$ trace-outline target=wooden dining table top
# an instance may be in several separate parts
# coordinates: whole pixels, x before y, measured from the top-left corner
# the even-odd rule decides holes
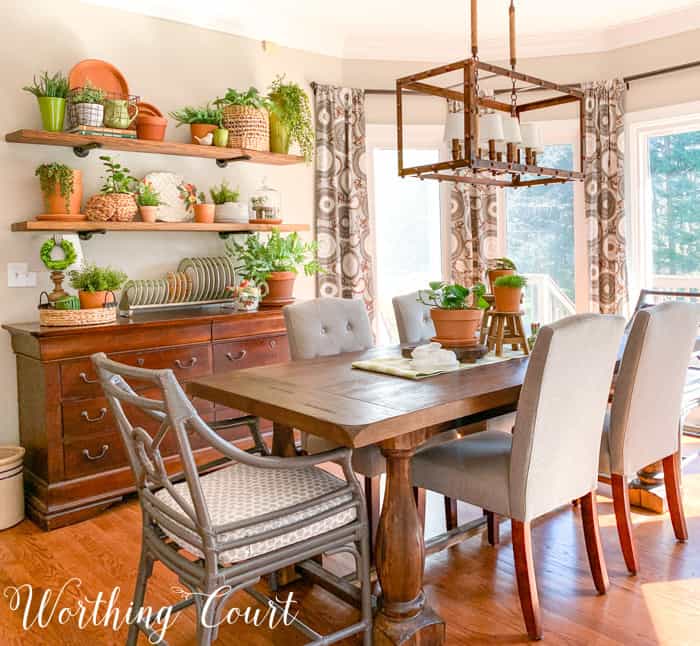
[[[366,351],[232,371],[196,379],[187,385],[190,395],[206,399],[321,436],[347,447],[357,448],[431,426],[501,407],[512,406],[516,403],[529,359],[523,357],[416,380],[351,368],[356,360],[400,355],[400,346],[374,348]]]

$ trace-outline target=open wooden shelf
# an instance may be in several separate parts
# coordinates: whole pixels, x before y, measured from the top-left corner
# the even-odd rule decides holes
[[[170,223],[164,222],[148,223],[139,221],[129,222],[94,222],[90,221],[70,222],[29,220],[13,223],[10,228],[14,232],[64,232],[77,233],[83,238],[89,239],[93,234],[117,231],[122,232],[126,231],[139,232],[153,231],[160,232],[185,232],[194,233],[211,232],[218,233],[223,237],[236,233],[270,232],[274,229],[284,232],[298,232],[311,230],[309,224],[280,224],[276,225],[236,223],[219,223],[203,224],[191,222]]]
[[[47,145],[70,147],[80,157],[85,157],[92,148],[132,152],[171,155],[212,159],[216,160],[219,166],[225,166],[228,162],[246,161],[250,163],[274,165],[287,165],[303,163],[305,159],[301,156],[257,151],[247,149],[209,146],[186,143],[119,138],[102,136],[92,136],[73,134],[65,132],[51,132],[39,130],[22,129],[5,135],[5,141],[13,143]]]

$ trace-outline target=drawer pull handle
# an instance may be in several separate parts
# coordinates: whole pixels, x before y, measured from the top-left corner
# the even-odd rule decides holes
[[[244,359],[247,354],[247,350],[243,349],[235,356],[230,352],[226,353],[226,356],[228,360],[233,361],[239,361],[243,359]]]
[[[175,366],[180,369],[188,369],[194,367],[198,361],[197,357],[192,357],[188,362],[184,362],[179,359],[174,360]]]
[[[268,344],[271,349],[275,348],[277,344],[277,341],[273,339],[268,341]]]
[[[96,461],[104,458],[110,448],[108,444],[103,444],[100,451],[96,456],[91,455],[89,449],[84,449],[81,454],[88,460],[92,461]]]
[[[145,359],[144,359],[140,357],[136,359],[136,365],[139,367],[143,367],[145,363]]]
[[[97,417],[91,418],[90,417],[88,412],[84,410],[81,412],[81,416],[89,423],[93,423],[101,421],[104,419],[107,413],[107,408],[101,408]]]
[[[84,372],[80,372],[79,374],[79,378],[86,384],[95,384],[99,383],[99,379],[95,379],[93,380],[88,378],[87,374]]]

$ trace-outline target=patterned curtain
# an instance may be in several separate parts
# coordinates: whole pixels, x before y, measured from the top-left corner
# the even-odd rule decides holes
[[[497,256],[497,209],[496,187],[491,187],[456,183],[451,191],[450,208],[450,226],[451,234],[450,255],[451,281],[468,286],[478,282],[484,282],[488,259]]]
[[[319,260],[325,272],[318,275],[316,292],[321,296],[332,296],[364,300],[370,319],[374,316],[374,293],[370,222],[368,204],[367,179],[365,171],[365,111],[364,90],[318,85],[315,94],[316,163],[315,174],[315,222],[319,251]]]
[[[622,80],[615,80],[585,84],[585,214],[588,227],[588,252],[590,279],[590,309],[605,314],[622,314],[627,298],[627,282],[624,228],[624,117],[623,101],[626,87]]]

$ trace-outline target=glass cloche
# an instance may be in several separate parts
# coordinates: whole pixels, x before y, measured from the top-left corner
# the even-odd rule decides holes
[[[250,202],[250,219],[253,220],[277,221],[281,219],[281,210],[280,195],[279,191],[268,186],[266,177],[264,178],[260,187],[251,195]]]

